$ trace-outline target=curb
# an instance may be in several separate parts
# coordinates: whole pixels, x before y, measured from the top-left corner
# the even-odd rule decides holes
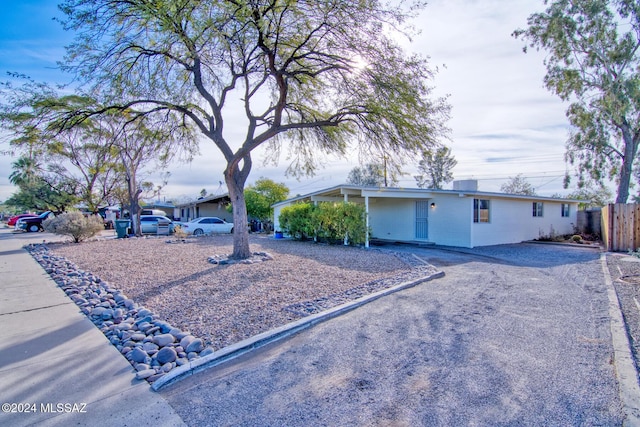
[[[623,407],[625,418],[623,422],[623,426],[640,426],[640,386],[638,380],[638,373],[634,362],[628,337],[617,294],[614,287],[610,272],[606,260],[607,253],[601,253],[600,258],[609,300],[609,311],[610,323],[614,353],[614,365],[619,386],[619,394]]]
[[[260,334],[226,347],[174,369],[153,383],[150,387],[155,391],[188,377],[196,373],[219,365],[267,345],[284,339],[315,325],[339,316],[377,299],[399,291],[413,287],[421,283],[444,277],[444,272],[440,271],[413,281],[404,282],[321,312],[306,317]]]
[[[533,240],[528,240],[520,243],[535,244],[541,245],[560,246],[584,249],[588,249],[603,250],[604,248],[602,244],[580,244],[564,242],[543,241]]]

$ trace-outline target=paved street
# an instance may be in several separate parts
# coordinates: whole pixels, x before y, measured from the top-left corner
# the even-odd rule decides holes
[[[201,373],[166,388],[161,393],[188,425],[235,425],[252,426],[313,425],[420,425],[439,426],[462,425],[532,425],[621,425],[623,417],[614,368],[607,295],[598,251],[554,246],[523,244],[474,249],[467,254],[448,250],[404,247],[444,270],[447,276],[381,299],[222,367]]]

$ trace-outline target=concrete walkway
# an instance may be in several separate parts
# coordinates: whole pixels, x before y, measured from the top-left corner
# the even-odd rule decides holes
[[[185,424],[162,396],[152,391],[146,382],[135,380],[133,368],[110,344],[102,333],[89,321],[22,247],[29,243],[42,242],[42,238],[53,239],[53,235],[41,233],[14,233],[9,229],[0,229],[0,402],[2,406],[0,426],[60,426],[83,425],[118,426],[180,426]]]

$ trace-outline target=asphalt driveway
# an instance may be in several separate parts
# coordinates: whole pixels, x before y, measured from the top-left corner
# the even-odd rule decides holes
[[[421,425],[435,426],[468,425],[484,426],[597,425],[621,425],[623,418],[613,362],[607,294],[598,251],[547,245],[519,244],[460,251],[403,247],[442,269],[446,276],[373,302],[232,363],[194,375],[160,392],[188,425],[298,426]]]

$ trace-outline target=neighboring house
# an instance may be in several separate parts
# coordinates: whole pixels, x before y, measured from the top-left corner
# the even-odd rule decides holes
[[[578,200],[573,200],[477,191],[477,180],[454,181],[454,190],[441,190],[410,188],[363,187],[348,185],[341,185],[290,199],[274,205],[275,231],[279,231],[279,216],[281,209],[294,203],[307,201],[352,202],[365,204],[367,220],[373,239],[406,242],[430,243],[447,246],[471,247],[522,242],[544,236],[568,234],[573,233],[577,222]]]
[[[161,214],[170,218],[174,218],[175,216],[176,207],[170,202],[165,202],[158,200],[154,200],[156,201],[151,201],[141,208],[144,210],[159,210],[165,213]],[[160,213],[158,212],[152,214],[157,215]]]
[[[177,218],[182,222],[186,222],[199,217],[217,217],[229,222],[233,222],[233,214],[227,210],[227,206],[231,203],[228,194],[221,194],[223,195],[210,196],[177,205],[175,216]]]

